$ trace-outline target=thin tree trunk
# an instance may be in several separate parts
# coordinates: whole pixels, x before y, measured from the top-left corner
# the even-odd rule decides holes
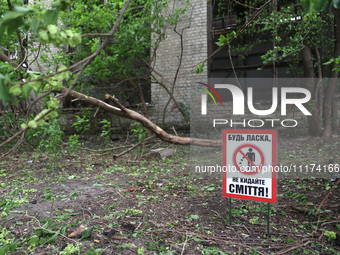
[[[129,79],[129,81],[134,87],[137,91],[140,99],[141,101],[142,107],[145,117],[149,119],[149,114],[145,99],[141,86],[134,81],[133,79]]]
[[[338,77],[338,73],[335,69],[339,66],[334,62],[333,61],[332,67],[332,71],[329,84],[328,85],[325,92],[324,103],[324,111],[323,115],[324,125],[324,130],[322,136],[326,137],[330,137],[332,133],[332,108],[333,96],[335,92],[336,88],[336,78]],[[334,34],[335,40],[334,53],[334,57],[336,57],[340,56],[340,9],[333,9],[334,15]]]
[[[133,79],[129,79],[129,81],[134,87],[137,91],[139,95],[139,97],[141,101],[143,111],[146,118],[149,119],[149,114],[145,99],[141,86],[134,81]],[[147,130],[148,134],[148,136],[152,136],[150,135],[152,134],[150,130]]]
[[[314,65],[313,61],[311,47],[307,46],[303,48],[302,53],[303,66],[304,70],[304,75],[306,79],[305,86],[305,88],[309,90],[311,94],[311,97],[313,101],[313,104],[311,109],[312,115],[307,117],[308,125],[308,134],[312,136],[319,136],[322,132],[322,128],[321,124],[319,111],[317,105],[317,98],[315,98],[316,92],[315,94],[314,73]]]

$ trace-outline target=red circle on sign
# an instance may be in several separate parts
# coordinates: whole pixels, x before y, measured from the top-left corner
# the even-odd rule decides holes
[[[260,172],[264,163],[264,155],[260,148],[252,144],[246,144],[239,146],[235,151],[233,157],[234,166],[235,166],[237,170],[244,174],[249,175],[255,174]],[[249,147],[256,150],[260,155],[261,161],[260,165],[258,166],[255,165],[244,153],[241,149],[246,148],[244,147]],[[250,172],[249,172],[242,169],[241,168],[237,163],[236,156],[239,152],[240,153],[246,158],[248,162],[250,162],[252,166],[253,166],[258,170]]]

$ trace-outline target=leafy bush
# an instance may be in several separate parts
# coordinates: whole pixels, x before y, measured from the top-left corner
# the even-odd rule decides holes
[[[60,123],[58,119],[53,119],[41,126],[39,126],[35,129],[29,129],[26,133],[26,137],[29,143],[39,151],[46,152],[50,154],[56,154],[60,152],[62,143],[62,138],[64,134],[60,127]]]

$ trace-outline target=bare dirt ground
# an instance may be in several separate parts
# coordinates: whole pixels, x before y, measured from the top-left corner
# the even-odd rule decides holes
[[[86,151],[80,151],[75,154],[55,155],[23,151],[12,155],[0,163],[0,254],[161,254],[340,254],[340,188],[334,189],[322,207],[320,213],[316,214],[318,207],[334,185],[337,177],[336,170],[320,178],[279,179],[277,188],[278,204],[271,204],[270,227],[270,236],[267,235],[267,203],[232,199],[232,226],[229,225],[229,199],[222,197],[222,178],[198,176],[190,168],[189,147],[174,147],[176,151],[175,155],[169,158],[163,159],[141,156],[141,149],[114,161],[111,154],[101,155]],[[327,165],[340,163],[340,138],[335,136],[327,140],[302,136],[279,140],[279,164],[314,164]]]

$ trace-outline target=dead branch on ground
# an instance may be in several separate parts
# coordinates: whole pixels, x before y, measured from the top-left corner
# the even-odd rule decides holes
[[[318,215],[321,208],[324,204],[328,198],[332,193],[335,188],[340,184],[340,179],[339,179],[328,193],[321,203],[320,204],[316,213],[316,215]]]

